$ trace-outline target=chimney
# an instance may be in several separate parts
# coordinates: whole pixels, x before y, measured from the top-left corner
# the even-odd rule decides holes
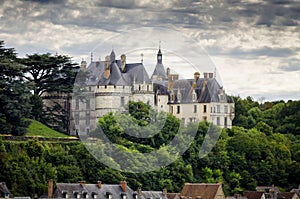
[[[142,196],[142,189],[139,187],[137,191],[138,196]]]
[[[81,62],[81,68],[82,70],[86,70],[87,64],[87,62],[83,60]]]
[[[166,74],[168,78],[170,74],[170,68],[168,66],[167,70],[167,74]]]
[[[83,187],[86,183],[86,181],[79,181],[78,183],[82,185]]]
[[[167,189],[165,187],[162,192],[164,197],[167,197]]]
[[[97,182],[97,187],[100,189],[102,185],[102,182],[100,181]]]
[[[194,81],[197,82],[200,76],[200,73],[199,72],[195,72],[194,75]]]
[[[111,57],[107,56],[105,58],[105,67],[104,76],[107,80],[109,78],[110,74],[110,58]]]
[[[53,179],[50,179],[48,182],[48,198],[52,198],[53,196]]]
[[[121,66],[122,72],[126,72],[126,56],[127,55],[123,54],[121,56]]]
[[[120,181],[120,185],[124,193],[125,191],[126,193],[126,188],[127,184],[126,181]]]

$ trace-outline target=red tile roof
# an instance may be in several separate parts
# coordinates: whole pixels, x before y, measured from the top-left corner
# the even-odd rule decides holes
[[[293,197],[296,193],[294,192],[280,192],[279,194],[278,192],[277,198],[283,198],[284,197],[286,199],[292,199]]]
[[[245,191],[244,194],[245,197],[247,197],[247,199],[261,199],[264,193],[265,192],[255,191]]]
[[[220,186],[222,187],[222,185],[221,183],[209,184],[204,183],[198,184],[185,183],[185,184],[180,194],[180,197],[190,197],[193,199],[214,199]]]

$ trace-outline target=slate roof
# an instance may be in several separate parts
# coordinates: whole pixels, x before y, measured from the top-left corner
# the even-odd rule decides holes
[[[145,199],[168,199],[163,195],[162,191],[142,191],[142,197]]]
[[[162,77],[162,79],[167,79],[167,77],[164,67],[162,63],[157,63],[157,64],[151,77],[151,79],[152,79],[154,75]]]
[[[265,192],[257,191],[245,191],[243,195],[248,199],[261,199],[264,193]]]
[[[87,81],[87,85],[122,85],[129,86],[133,84],[134,82],[137,83],[144,83],[142,82],[149,83],[150,79],[142,63],[138,63],[126,64],[126,71],[122,72],[121,68],[121,64],[120,60],[116,60],[116,61],[111,63],[110,66],[110,76],[107,78],[104,77],[105,65],[105,61],[101,61],[93,62],[88,66],[87,70],[89,77]]]
[[[111,194],[113,199],[121,199],[121,194],[124,193],[120,185],[116,184],[103,184],[102,183],[101,188],[98,188],[97,184],[90,184],[70,183],[58,183],[55,185],[54,198],[59,198],[59,197],[63,198],[63,193],[67,193],[70,199],[75,197],[74,193],[78,193],[80,194],[80,198],[83,198],[83,194],[86,193],[90,196],[89,197],[90,199],[93,194],[96,194],[98,199],[99,198],[104,198],[102,199],[108,198],[107,194]],[[126,191],[127,199],[133,199],[133,194],[134,192],[130,187],[126,186]]]
[[[199,197],[202,199],[214,199],[216,195],[219,188],[223,186],[222,185],[221,183],[200,183],[202,184],[194,183],[196,184],[185,183],[185,184],[180,194],[180,197],[191,197],[191,199],[198,199]]]
[[[1,197],[4,198],[6,194],[9,194],[9,197],[12,198],[13,198],[13,196],[6,185],[6,183],[4,182],[0,182],[0,199]]]
[[[196,83],[196,86],[195,91],[197,98],[197,102],[202,103],[218,102],[221,100],[219,94],[219,92],[222,88],[219,84],[215,78],[211,78],[205,79],[200,77]],[[192,101],[192,87],[194,80],[195,79],[182,79],[178,80],[175,80],[173,86],[173,92],[175,96],[175,100],[174,103],[177,103],[178,99],[178,90],[180,91],[181,97],[180,103],[191,103]],[[155,89],[158,94],[166,94],[170,95],[170,91],[168,91],[168,82],[166,81],[153,81],[154,87],[154,91]],[[233,103],[233,99],[225,95],[224,94],[225,100],[226,101],[224,102]]]
[[[112,199],[122,199],[122,194],[126,194],[126,199],[168,199],[163,195],[162,191],[141,191],[139,195],[136,191],[133,191],[130,187],[126,185],[126,192],[124,192],[119,184],[101,184],[101,188],[99,188],[97,184],[92,184],[70,183],[58,183],[55,185],[53,198],[63,198],[64,194],[62,193],[66,193],[68,194],[68,198],[75,198],[75,193],[76,193],[80,194],[80,198],[84,197],[84,193],[88,194],[89,198],[92,198],[92,195],[95,194],[97,195],[97,198],[106,199],[108,199],[108,194],[110,194]]]

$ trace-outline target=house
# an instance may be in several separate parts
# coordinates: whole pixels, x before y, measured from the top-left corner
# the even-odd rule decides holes
[[[266,199],[265,193],[261,191],[245,191],[243,195],[245,197],[248,199]]]
[[[299,199],[299,197],[297,193],[293,192],[279,192],[277,195],[277,199]]]
[[[116,59],[116,55],[113,50],[108,57],[107,55],[104,61],[93,61],[87,66],[87,61],[82,61],[81,66],[81,72],[87,74],[84,83],[84,91],[78,94],[74,93],[72,97],[70,109],[71,113],[70,126],[71,134],[76,135],[85,134],[94,129],[99,118],[109,112],[123,112],[128,101],[141,101],[150,105],[159,112],[162,111],[170,113],[180,119],[185,126],[190,122],[195,122],[206,121],[214,124],[222,128],[231,128],[234,117],[234,104],[233,99],[226,95],[224,88],[217,81],[213,73],[204,72],[202,78],[198,71],[195,72],[191,79],[179,79],[179,74],[172,74],[170,68],[165,68],[162,57],[163,55],[160,47],[157,54],[157,62],[153,74],[149,76],[142,62],[134,63],[127,63],[125,54],[121,54],[120,59]],[[80,100],[84,94],[86,100]]]
[[[48,198],[92,198],[97,199],[95,198],[108,199],[167,199],[162,191],[142,191],[140,188],[136,191],[133,190],[128,186],[126,181],[120,181],[120,184],[104,184],[100,181],[97,182],[97,184],[88,184],[84,182],[86,181],[81,181],[77,183],[59,183],[53,184],[53,180],[49,180],[48,185]]]
[[[0,182],[0,198],[13,198],[13,196],[6,185],[6,183],[4,182]]]
[[[296,193],[299,198],[300,198],[300,184],[299,187],[297,189],[293,189],[290,191]]]
[[[225,196],[222,188],[222,184],[220,183],[185,183],[185,184],[180,194],[180,199],[225,199]]]

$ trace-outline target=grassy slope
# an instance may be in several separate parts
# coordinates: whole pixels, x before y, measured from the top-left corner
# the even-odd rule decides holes
[[[69,136],[62,133],[56,131],[35,120],[31,120],[31,123],[27,130],[26,136],[38,136],[43,137],[56,138],[65,137],[69,137]]]

